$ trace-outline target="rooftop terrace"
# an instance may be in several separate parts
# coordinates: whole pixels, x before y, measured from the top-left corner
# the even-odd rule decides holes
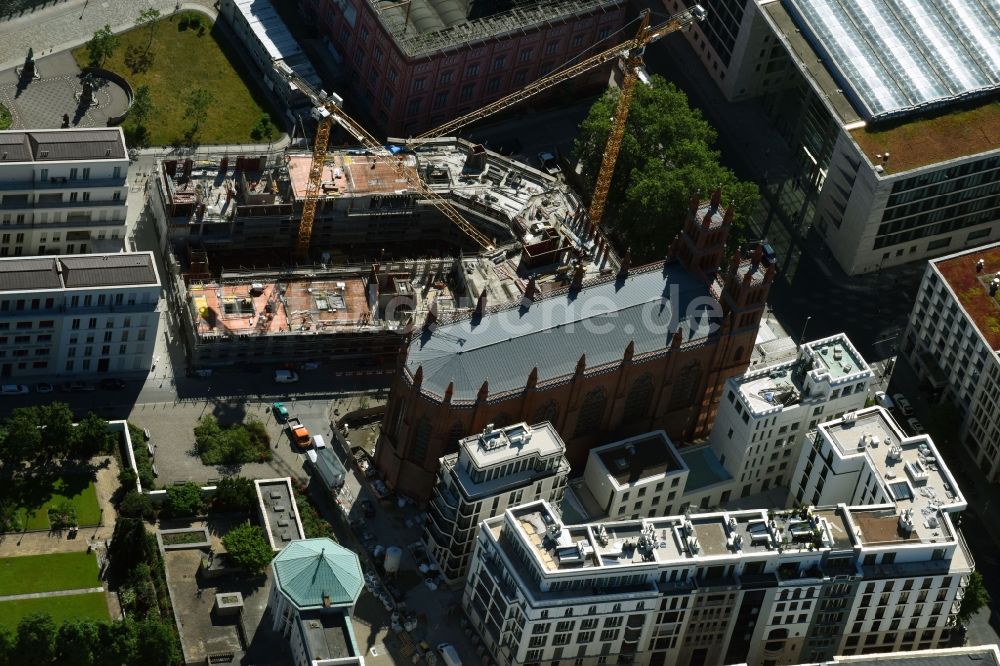
[[[986,247],[948,256],[931,262],[955,294],[960,304],[968,314],[972,321],[991,349],[996,352],[1000,352],[1000,289],[991,296],[989,283],[1000,274],[1000,242]],[[983,259],[984,265],[982,272],[976,272],[976,262]]]
[[[951,541],[955,538],[945,512],[965,509],[966,501],[929,436],[906,437],[888,413],[880,408],[870,408],[839,420],[820,424],[820,433],[834,443],[843,457],[865,456],[878,481],[884,501],[890,508],[850,507],[850,517],[860,530],[859,538],[867,545],[890,543],[931,543]]]
[[[265,530],[273,550],[279,550],[292,541],[305,538],[295,501],[292,492],[289,478],[277,479],[255,480],[255,484],[258,496],[259,511],[265,522]]]

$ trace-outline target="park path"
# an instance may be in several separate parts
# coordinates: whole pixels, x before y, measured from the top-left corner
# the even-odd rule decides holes
[[[148,8],[157,8],[164,16],[179,10],[192,9],[199,10],[215,18],[217,14],[213,0],[128,0],[72,0],[68,2],[35,11],[18,18],[0,23],[0,71],[22,64],[29,47],[33,48],[35,57],[75,47],[88,41],[95,31],[109,24],[116,33],[132,27],[140,12]]]
[[[43,598],[66,596],[104,592],[104,586],[99,587],[65,590],[30,593],[12,595],[0,596],[0,603],[4,602]]]

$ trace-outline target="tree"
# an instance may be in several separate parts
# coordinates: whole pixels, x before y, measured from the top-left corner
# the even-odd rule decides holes
[[[144,137],[146,129],[145,123],[152,114],[154,109],[148,85],[144,84],[137,87],[134,92],[132,104],[128,113],[136,128],[137,134]]]
[[[109,550],[109,554],[111,561],[117,569],[123,572],[131,570],[140,563],[154,561],[156,550],[155,537],[147,533],[143,521],[139,519],[120,516],[116,522]]]
[[[42,434],[42,445],[47,455],[54,458],[65,456],[70,453],[75,434],[73,413],[65,403],[59,402],[54,402],[46,406],[39,406],[38,411],[38,417],[44,426]]]
[[[190,91],[185,98],[185,116],[193,122],[188,134],[192,140],[207,118],[209,109],[215,100],[211,92],[202,88],[197,88]]]
[[[147,32],[147,36],[146,53],[148,54],[157,30],[161,13],[158,9],[150,7],[141,11],[135,22],[136,28],[145,28]]]
[[[86,458],[109,451],[113,437],[108,428],[108,421],[90,411],[79,423],[75,429],[74,448],[78,455]]]
[[[257,123],[251,131],[251,136],[254,140],[259,141],[267,140],[269,144],[272,141],[274,133],[274,126],[269,115],[265,113],[261,115]]]
[[[45,664],[52,663],[55,657],[54,640],[56,632],[56,627],[51,617],[47,614],[32,614],[23,617],[18,625],[15,648],[15,663],[24,664]]]
[[[58,630],[56,641],[59,663],[69,666],[90,666],[95,663],[93,650],[98,638],[98,623],[91,620],[81,619],[65,620]]]
[[[690,197],[699,190],[705,195],[721,186],[725,202],[735,201],[738,223],[750,213],[758,197],[756,186],[739,181],[731,171],[720,164],[720,154],[712,148],[717,134],[697,110],[690,109],[685,95],[661,77],[653,75],[650,86],[638,85],[631,106],[602,222],[617,240],[620,248],[630,247],[634,260],[645,261],[663,257],[674,236],[679,232]],[[592,106],[587,117],[581,124],[574,151],[581,164],[584,180],[590,184],[596,181],[618,98],[618,91],[609,91]],[[729,238],[732,246],[742,241],[739,226]]]
[[[164,511],[171,517],[185,516],[194,516],[200,514],[204,505],[201,488],[196,483],[188,482],[183,484],[167,487],[167,495],[164,505]]]
[[[273,550],[265,537],[263,530],[259,527],[244,523],[228,532],[222,539],[223,544],[235,563],[253,575],[261,574],[274,557]]]
[[[234,511],[249,511],[253,506],[256,500],[256,491],[252,480],[239,476],[235,477],[223,477],[217,485],[214,501],[218,509]]]
[[[147,495],[134,490],[130,490],[125,495],[118,507],[119,515],[131,518],[141,518],[147,520],[151,520],[154,515],[153,509],[150,501]]]
[[[14,656],[15,646],[15,637],[7,627],[0,625],[0,666],[15,666]]]
[[[111,57],[120,44],[120,38],[114,34],[110,26],[107,23],[104,27],[94,32],[92,39],[86,45],[92,66],[101,67],[107,58]]]
[[[137,629],[132,618],[118,622],[104,622],[99,624],[97,630],[98,637],[93,649],[94,663],[109,666],[119,666],[120,664],[135,663],[134,658],[137,649],[136,640]]]
[[[965,589],[965,595],[961,603],[961,607],[957,618],[963,623],[965,623],[989,602],[989,596],[984,585],[982,575],[979,571],[975,571],[970,576],[969,584]]]
[[[42,431],[38,427],[40,420],[39,410],[35,407],[25,407],[12,410],[11,414],[6,421],[5,428],[6,432],[3,447],[0,447],[0,455],[5,465],[19,465],[24,462],[43,454],[42,449]]]
[[[177,645],[173,632],[169,626],[155,618],[148,618],[137,623],[136,628],[136,638],[137,648],[135,662],[144,666],[172,666],[179,661]]]

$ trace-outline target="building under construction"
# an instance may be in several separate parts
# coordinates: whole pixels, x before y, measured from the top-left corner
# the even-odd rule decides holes
[[[166,249],[175,259],[175,292],[193,366],[344,359],[390,370],[412,327],[424,325],[429,317],[456,316],[486,310],[569,287],[572,283],[618,273],[621,262],[601,233],[589,223],[583,205],[557,179],[466,142],[450,139],[433,142],[403,156],[404,163],[483,231],[499,241],[488,253],[462,253],[465,236],[388,165],[356,149],[330,152],[324,166],[320,200],[313,230],[313,254],[321,262],[302,267],[287,261],[296,238],[311,156],[294,152],[282,156],[230,157],[203,162],[163,160],[150,187],[151,212]],[[451,257],[348,263],[342,257],[353,248],[385,248],[383,255],[412,256],[421,245],[439,250],[443,242],[456,248]]]
[[[292,151],[278,156],[228,157],[202,161],[166,159],[159,163],[150,191],[150,209],[161,237],[183,257],[188,246],[206,251],[216,267],[276,265],[291,263],[308,182],[312,153]],[[562,182],[549,175],[465,141],[449,138],[424,143],[416,151],[399,153],[406,169],[419,176],[433,191],[448,198],[464,217],[503,251],[516,253],[523,245],[533,268],[552,261],[567,249],[577,257],[616,261],[605,239],[589,230],[583,204]],[[311,236],[311,256],[326,263],[343,256],[388,256],[399,258],[440,254],[444,248],[480,250],[470,240],[387,163],[359,148],[330,151],[323,168],[320,196]]]
[[[343,95],[365,111],[367,118],[385,134],[412,136],[486,104],[531,83],[563,65],[622,41],[618,33],[625,23],[627,3],[623,0],[406,0],[390,2],[375,0],[301,0],[301,5],[325,38],[333,57],[345,74]],[[609,67],[603,67],[579,76],[561,90],[561,95],[601,90],[608,81]]]

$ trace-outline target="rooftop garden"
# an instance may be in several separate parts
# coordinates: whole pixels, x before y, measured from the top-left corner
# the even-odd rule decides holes
[[[993,350],[1000,349],[1000,299],[990,295],[988,283],[1000,269],[1000,246],[980,252],[971,252],[956,258],[936,263],[937,267],[956,295],[961,305],[968,313]],[[981,259],[985,262],[982,272],[976,272],[976,262]]]
[[[992,101],[963,109],[946,111],[933,116],[916,119],[906,119],[893,126],[873,129],[868,127],[855,130],[850,133],[872,163],[878,163],[877,155],[889,152],[891,157],[884,165],[886,174],[898,173],[919,167],[982,152],[1000,144],[1000,102]]]

